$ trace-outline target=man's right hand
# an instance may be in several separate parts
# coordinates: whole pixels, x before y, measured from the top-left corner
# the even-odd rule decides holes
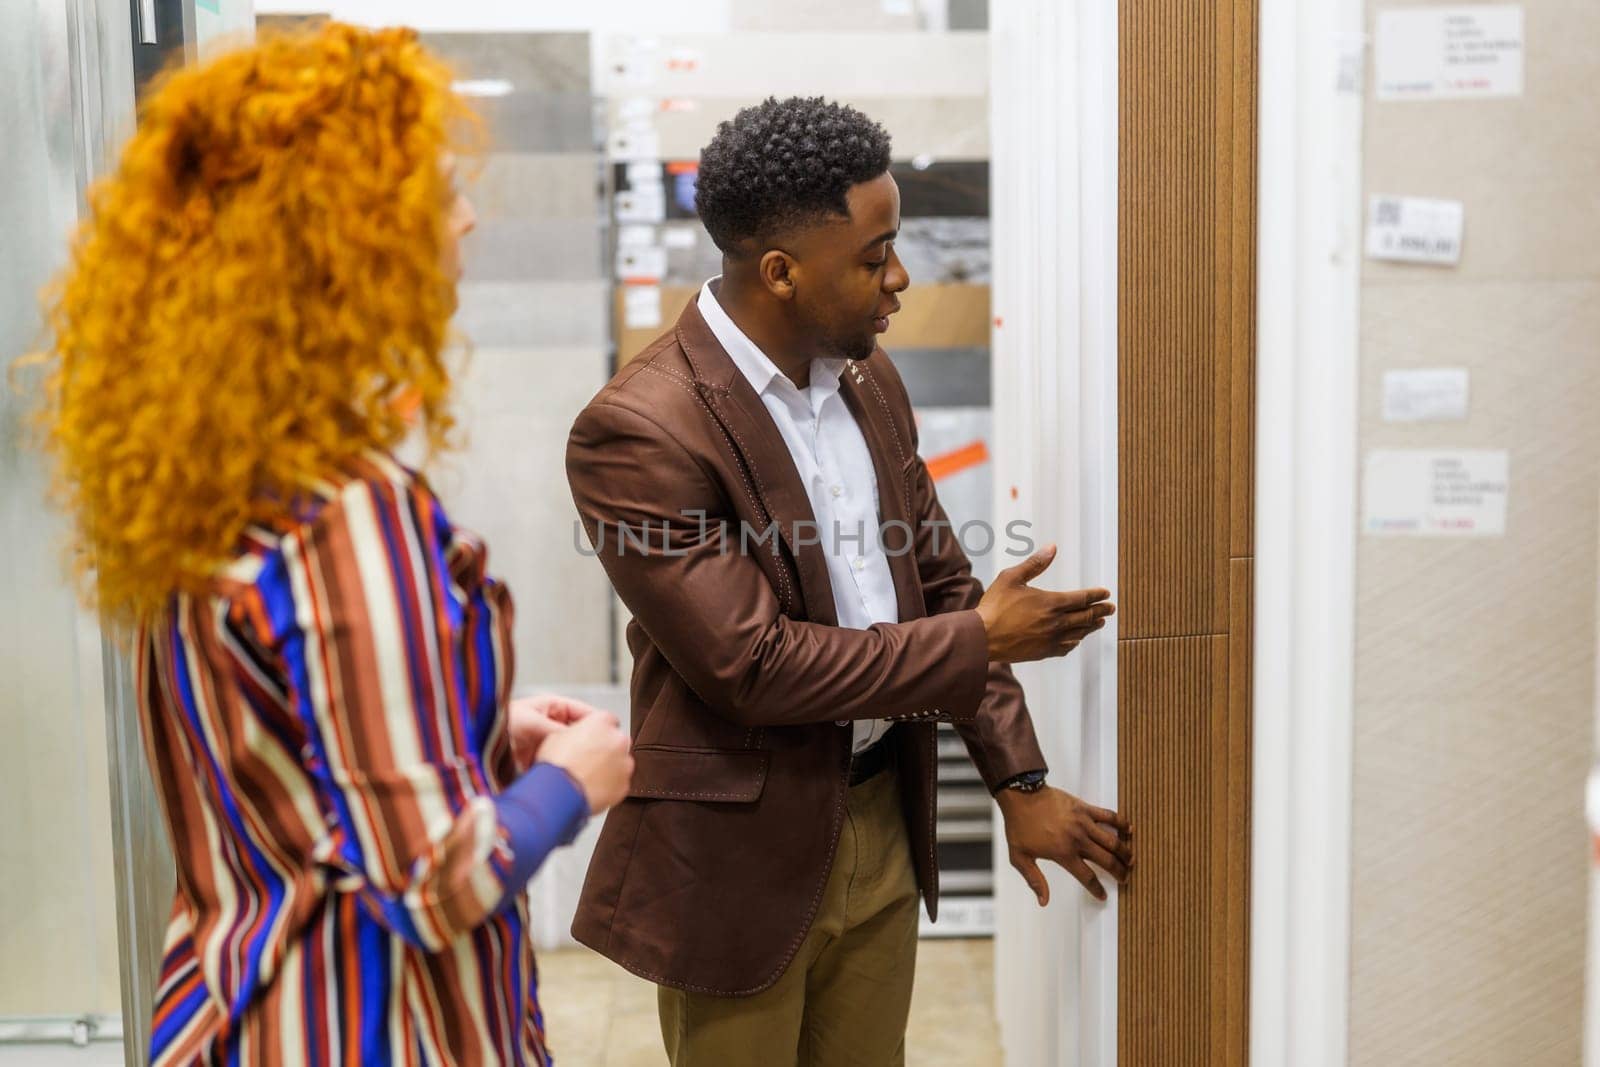
[[[1057,547],[1049,545],[1020,563],[999,573],[976,607],[987,631],[988,657],[991,662],[1008,663],[1033,661],[1062,656],[1073,650],[1085,637],[1104,626],[1104,620],[1115,612],[1108,590],[1097,589],[1057,592],[1031,588],[1027,583],[1040,575],[1054,559]]]

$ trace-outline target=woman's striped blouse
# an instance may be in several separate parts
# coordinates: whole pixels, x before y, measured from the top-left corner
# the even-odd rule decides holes
[[[136,676],[145,743],[170,832],[178,876],[153,1019],[152,1064],[547,1064],[523,887],[549,850],[572,839],[588,814],[582,794],[563,771],[543,763],[517,778],[504,713],[512,677],[511,600],[505,588],[484,574],[485,550],[475,537],[453,528],[421,478],[384,455],[371,455],[335,483],[318,486],[296,520],[274,530],[254,529],[209,596],[177,597],[166,616],[137,635]]]

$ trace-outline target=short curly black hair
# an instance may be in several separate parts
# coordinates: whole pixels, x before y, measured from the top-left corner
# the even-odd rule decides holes
[[[696,209],[711,238],[724,254],[736,255],[782,231],[825,215],[848,216],[846,197],[849,187],[885,174],[890,164],[890,137],[883,127],[857,110],[817,97],[772,98],[738,112],[732,120],[722,122],[700,157],[695,196]]]

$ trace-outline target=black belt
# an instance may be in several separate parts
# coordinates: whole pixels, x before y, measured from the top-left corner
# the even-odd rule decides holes
[[[889,744],[880,740],[852,757],[849,775],[849,785],[853,787],[863,783],[890,767],[893,763],[893,751]]]

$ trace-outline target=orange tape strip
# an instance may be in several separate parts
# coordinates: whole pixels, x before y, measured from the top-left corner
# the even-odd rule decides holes
[[[957,449],[930,458],[926,462],[931,477],[936,481],[942,480],[955,474],[987,462],[990,458],[985,440],[979,439]]]

